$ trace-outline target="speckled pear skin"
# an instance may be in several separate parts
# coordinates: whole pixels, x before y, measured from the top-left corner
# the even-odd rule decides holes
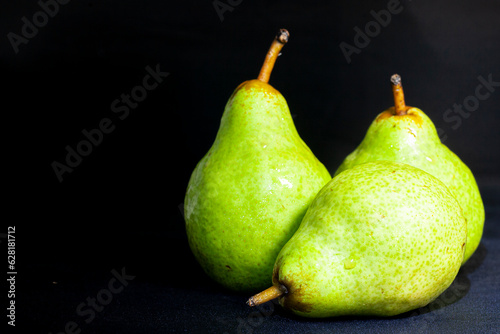
[[[475,179],[471,171],[461,160],[458,156],[441,143],[434,125],[430,119],[419,108],[409,108],[407,115],[397,116],[393,107],[378,115],[369,128],[365,137],[361,143],[343,162],[335,174],[361,163],[377,160],[387,160],[406,163],[419,168],[435,176],[448,186],[460,204],[468,223],[468,237],[463,264],[467,261],[478,247],[482,236],[485,217],[483,202]]]
[[[280,304],[298,315],[309,317],[328,317],[348,315],[392,316],[424,306],[436,298],[452,283],[458,272],[463,258],[466,239],[466,222],[459,204],[446,186],[435,177],[419,169],[406,164],[384,161],[375,161],[357,165],[335,176],[318,194],[310,206],[298,230],[280,252],[276,261],[273,277],[273,285],[283,284],[289,292],[280,297]]]
[[[185,214],[186,228],[189,244],[196,258],[208,275],[227,288],[238,291],[258,291],[271,285],[273,265],[279,251],[297,229],[310,203],[319,190],[331,179],[331,175],[298,135],[284,97],[270,85],[257,80],[249,80],[238,86],[226,105],[215,141],[208,152],[197,165],[190,179],[185,199]]]

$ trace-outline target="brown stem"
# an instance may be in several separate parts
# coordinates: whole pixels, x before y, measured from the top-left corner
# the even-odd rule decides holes
[[[397,74],[395,74],[391,76],[392,89],[394,98],[395,110],[397,115],[403,115],[407,114],[407,112],[408,108],[406,107],[404,98],[404,94],[401,82],[401,77]]]
[[[279,286],[274,285],[267,289],[251,297],[246,303],[250,306],[257,306],[264,303],[279,297],[287,292],[286,287],[280,284]]]
[[[281,29],[273,41],[269,49],[264,62],[257,79],[263,82],[268,83],[272,71],[277,58],[279,55],[282,48],[288,41],[290,34],[286,29]]]

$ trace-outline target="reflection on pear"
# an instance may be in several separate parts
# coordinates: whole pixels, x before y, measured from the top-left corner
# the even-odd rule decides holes
[[[275,259],[279,251],[297,229],[310,203],[316,194],[332,177],[298,135],[285,99],[277,90],[267,83],[276,59],[289,36],[288,31],[282,29],[269,50],[258,78],[244,82],[237,87],[227,102],[216,138],[208,152],[197,165],[190,178],[185,199],[185,212],[186,228],[189,244],[197,260],[209,276],[227,288],[240,291],[257,291],[269,285]]]

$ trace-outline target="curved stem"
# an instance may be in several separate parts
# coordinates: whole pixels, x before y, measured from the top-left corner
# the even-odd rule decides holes
[[[277,58],[279,55],[282,48],[288,41],[290,34],[286,29],[280,29],[278,35],[276,36],[269,49],[264,62],[262,66],[261,70],[257,79],[263,82],[268,83],[272,71]]]
[[[395,74],[391,76],[392,89],[394,98],[394,103],[397,116],[398,115],[403,115],[407,114],[407,112],[408,108],[406,107],[404,98],[404,94],[401,82],[401,77],[397,74]]]
[[[250,306],[257,306],[266,302],[272,300],[281,296],[287,292],[286,287],[280,284],[279,286],[274,285],[267,289],[251,297],[246,303]]]

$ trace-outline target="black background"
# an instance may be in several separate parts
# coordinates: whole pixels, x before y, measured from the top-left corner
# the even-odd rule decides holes
[[[24,16],[31,22],[41,8],[37,1],[3,2],[0,12],[0,73],[4,138],[7,192],[6,210],[15,213],[6,223],[17,227],[19,324],[32,325],[39,332],[60,332],[73,317],[85,333],[152,332],[204,331],[201,326],[189,328],[194,315],[220,319],[205,331],[234,332],[238,323],[224,314],[202,314],[220,303],[229,310],[247,297],[229,293],[212,284],[198,267],[187,246],[181,210],[189,175],[213,142],[226,101],[239,82],[256,78],[268,47],[279,28],[289,29],[291,36],[275,66],[270,82],[287,100],[299,134],[332,174],[346,155],[358,145],[375,116],[393,104],[389,79],[394,72],[402,75],[407,104],[421,108],[441,130],[444,141],[474,172],[488,208],[485,236],[498,234],[498,204],[500,184],[500,115],[500,86],[458,123],[446,118],[446,110],[476,94],[480,76],[500,83],[500,3],[488,1],[401,1],[401,11],[348,61],[340,49],[342,41],[355,47],[355,26],[363,30],[377,12],[387,9],[388,1],[353,2],[233,1],[232,11],[224,11],[221,18],[211,1],[70,1],[60,7],[16,53],[8,36],[22,35]],[[136,277],[132,283],[145,289],[124,292],[88,325],[75,315],[75,306],[107,285],[111,270],[123,268]],[[110,119],[115,127],[60,183],[52,167],[54,161],[65,163],[67,145],[75,149],[84,138],[82,131],[95,129],[104,117]],[[170,74],[122,121],[112,110],[111,103],[141,84],[149,66]],[[170,311],[162,321],[148,310],[165,307]],[[292,318],[278,312],[285,327],[294,325]],[[138,292],[151,293],[143,298]]]

